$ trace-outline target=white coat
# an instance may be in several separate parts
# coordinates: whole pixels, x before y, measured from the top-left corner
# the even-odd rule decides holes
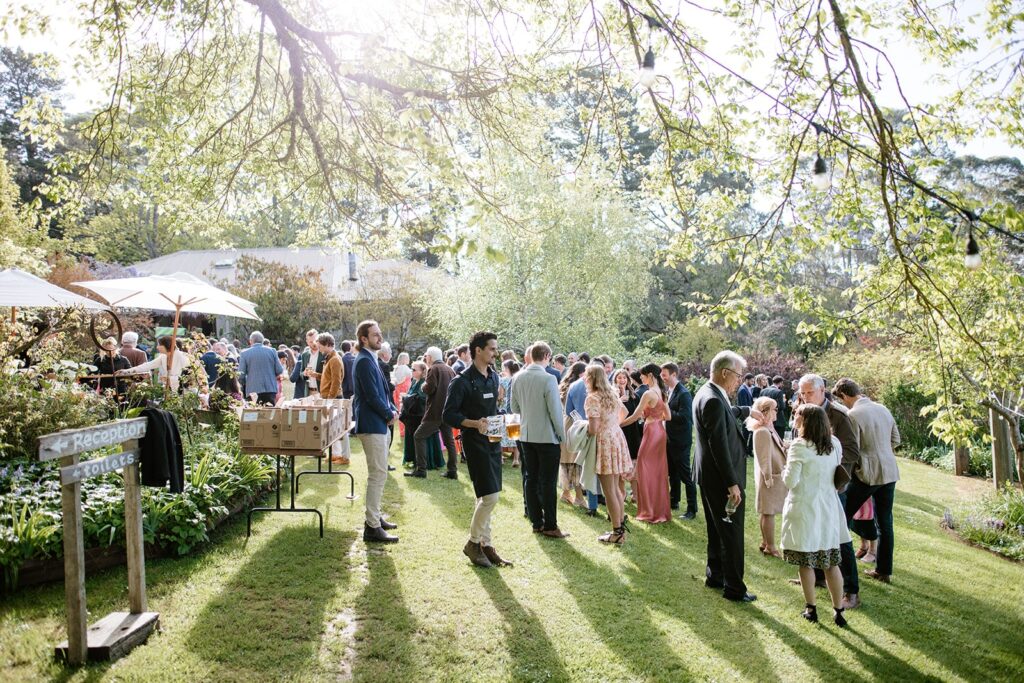
[[[841,544],[851,541],[844,512],[834,485],[834,474],[841,461],[842,448],[838,439],[832,436],[832,453],[820,456],[813,445],[801,439],[795,440],[789,449],[786,465],[782,474],[783,481],[789,490],[783,508],[780,546],[785,550],[808,552],[838,549]]]

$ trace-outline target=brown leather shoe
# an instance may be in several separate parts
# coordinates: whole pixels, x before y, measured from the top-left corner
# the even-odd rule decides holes
[[[502,558],[500,556],[492,546],[482,546],[482,550],[484,554],[491,563],[492,565],[500,567],[512,567],[513,563]]]
[[[873,569],[865,572],[865,576],[879,581],[887,584],[891,583],[891,579],[890,575],[886,575],[879,573],[877,570]]]
[[[848,593],[843,596],[841,607],[845,610],[850,610],[859,608],[862,605],[858,594],[854,593]]]
[[[482,549],[481,544],[468,541],[464,547],[463,552],[471,561],[475,565],[482,568],[492,568],[492,564]]]
[[[553,529],[543,530],[542,529],[541,534],[547,537],[553,538],[560,539],[568,538],[571,534],[563,532],[557,527]]]

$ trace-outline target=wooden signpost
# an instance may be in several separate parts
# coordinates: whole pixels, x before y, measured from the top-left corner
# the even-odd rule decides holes
[[[146,640],[158,623],[158,613],[146,611],[145,567],[139,467],[139,439],[146,435],[146,418],[112,422],[87,428],[63,431],[40,438],[39,461],[61,459],[62,509],[68,639],[56,647],[56,656],[74,665],[88,661],[108,661],[118,658]],[[87,626],[81,498],[81,480],[122,468],[125,485],[125,518],[130,612],[112,612],[92,626]],[[122,452],[95,460],[79,461],[80,454],[116,444],[122,445]]]

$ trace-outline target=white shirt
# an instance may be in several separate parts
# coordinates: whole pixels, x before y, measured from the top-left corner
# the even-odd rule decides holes
[[[130,374],[140,374],[157,370],[159,379],[162,383],[168,375],[168,369],[167,356],[164,354],[158,354],[154,359],[148,362],[132,368]],[[180,350],[176,350],[173,355],[170,373],[170,388],[175,391],[178,389],[180,373],[190,364],[190,358],[188,353]]]
[[[309,364],[307,367],[312,369],[315,371],[318,363],[319,355],[319,349],[315,352],[310,351]],[[307,377],[307,385],[310,391],[315,390],[317,386],[317,382],[315,377]]]
[[[711,384],[719,389],[722,393],[725,398],[727,403],[727,407],[731,408],[731,403],[728,392],[722,387],[716,383],[712,381],[710,381]]]

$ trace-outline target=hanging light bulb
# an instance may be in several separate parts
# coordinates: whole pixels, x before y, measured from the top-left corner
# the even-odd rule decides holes
[[[640,85],[645,88],[649,88],[653,86],[657,78],[657,74],[655,68],[655,57],[652,49],[650,45],[643,59],[638,78]]]
[[[816,190],[823,191],[827,191],[831,186],[831,179],[828,173],[828,167],[826,161],[818,154],[814,163],[812,178],[812,185]]]
[[[969,233],[964,260],[964,264],[968,269],[975,270],[981,266],[982,260],[979,247],[973,235],[973,229]]]

